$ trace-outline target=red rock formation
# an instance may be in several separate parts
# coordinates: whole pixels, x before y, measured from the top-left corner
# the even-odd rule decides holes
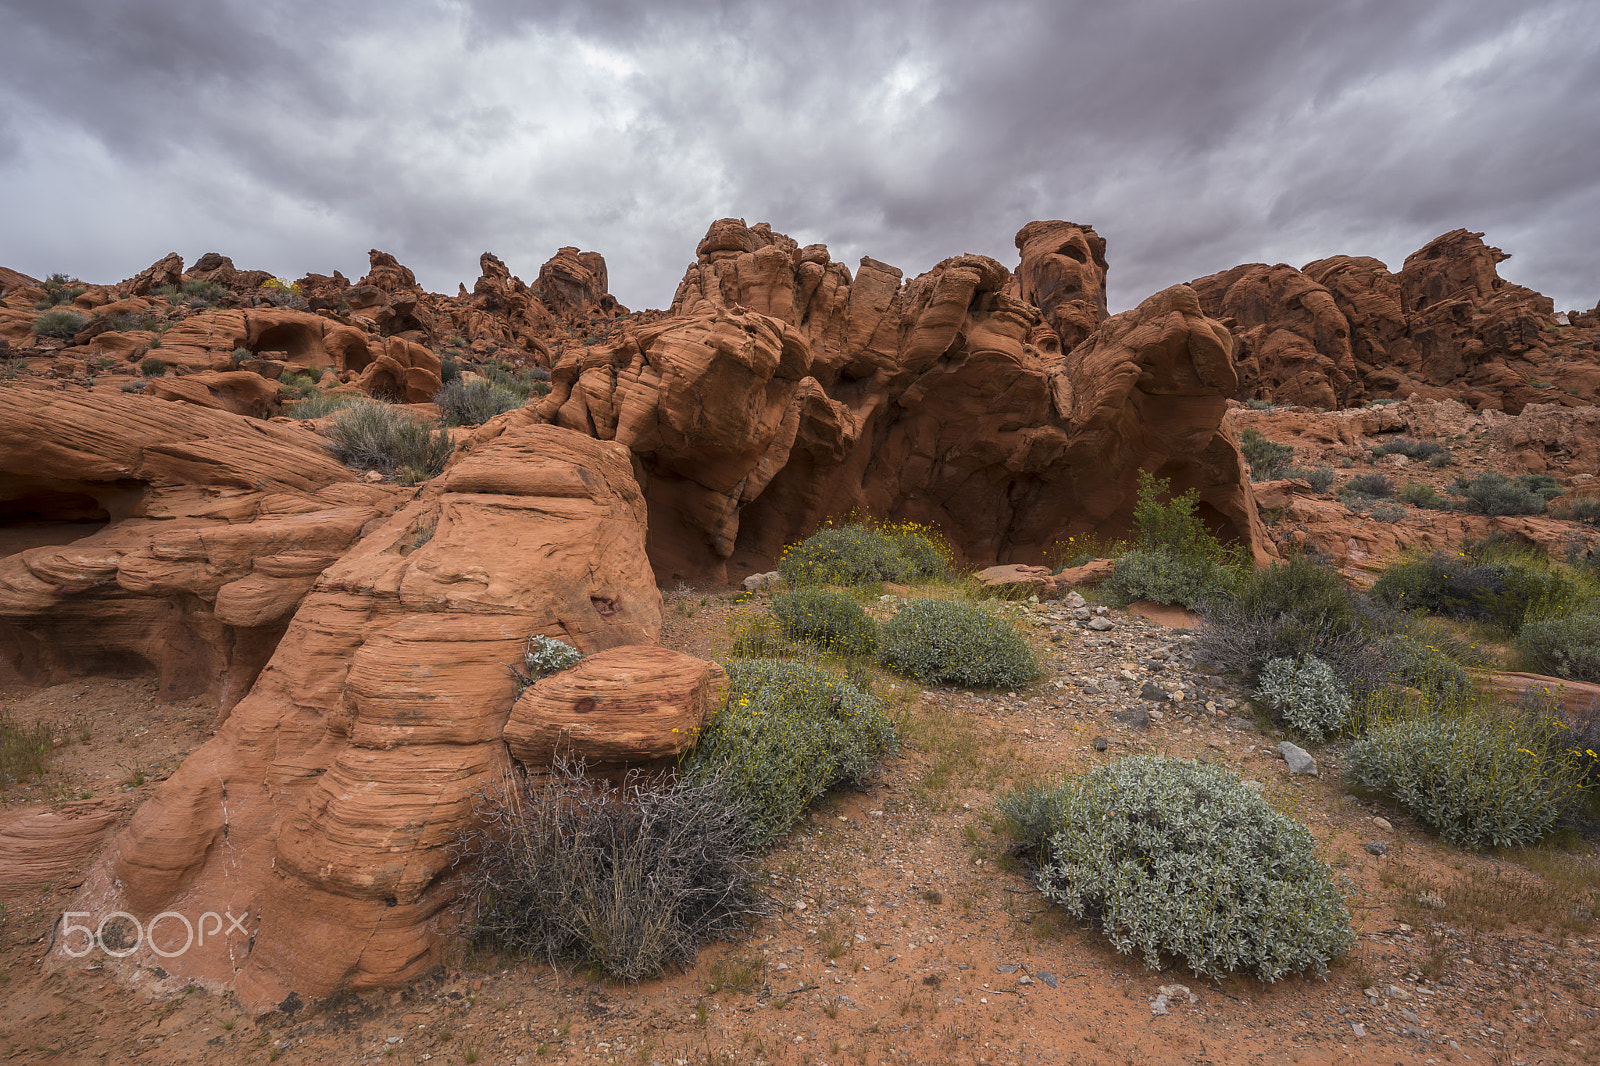
[[[596,309],[609,312],[619,309],[615,299],[609,293],[607,267],[603,256],[596,252],[581,252],[577,247],[561,247],[557,254],[541,266],[537,283],[545,305],[557,315],[577,315]]]
[[[1068,351],[1084,340],[1108,315],[1106,292],[1106,242],[1091,227],[1063,221],[1031,222],[1016,234],[1015,243],[1021,258],[1010,294],[1038,308],[1059,340],[1059,350]]]
[[[4,390],[0,392],[0,521],[12,530],[33,529],[30,548],[0,558],[0,653],[22,677],[41,683],[112,668],[148,670],[156,675],[164,699],[207,693],[231,707],[254,681],[303,595],[321,572],[353,543],[365,526],[393,509],[390,490],[355,483],[354,474],[330,458],[320,438],[303,427],[271,424],[229,413],[139,396],[73,396]]]
[[[0,899],[35,893],[45,885],[66,886],[100,850],[112,825],[125,809],[127,800],[94,799],[67,803],[54,808],[36,807],[0,812]]]
[[[1482,234],[1458,229],[1441,236],[1408,257],[1398,276],[1372,258],[1337,256],[1308,263],[1300,273],[1288,267],[1241,267],[1193,282],[1208,313],[1231,320],[1241,344],[1241,397],[1260,397],[1317,406],[1356,405],[1368,397],[1463,399],[1474,407],[1517,412],[1528,403],[1554,403],[1574,408],[1600,401],[1600,361],[1587,328],[1555,329],[1551,300],[1499,277],[1495,267],[1507,254],[1482,243]]]
[[[435,917],[453,900],[451,845],[473,816],[473,794],[503,774],[511,763],[501,734],[516,693],[509,670],[529,633],[546,633],[589,651],[656,640],[661,604],[643,550],[643,506],[625,448],[549,426],[501,427],[333,564],[305,598],[261,678],[219,731],[162,784],[92,871],[72,908],[102,914],[121,909],[144,919],[163,911],[247,914],[245,934],[216,936],[175,958],[157,958],[145,944],[130,962],[160,965],[177,982],[233,991],[250,1010],[321,998],[342,987],[364,988],[404,981],[436,963],[442,939]]]
[[[1224,321],[1237,341],[1236,358],[1240,395],[1328,409],[1361,403],[1363,389],[1349,340],[1349,323],[1332,293],[1302,272],[1286,265],[1248,264],[1192,283],[1206,314]]]
[[[729,683],[721,666],[652,644],[614,648],[588,657],[573,668],[535,682],[516,700],[503,734],[513,758],[532,767],[546,767],[559,758],[575,758],[604,771],[681,754],[694,744],[699,731],[722,705]]]

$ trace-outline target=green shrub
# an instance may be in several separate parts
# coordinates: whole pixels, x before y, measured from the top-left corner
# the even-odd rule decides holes
[[[1370,510],[1370,516],[1376,521],[1387,523],[1393,523],[1403,520],[1408,513],[1406,508],[1402,505],[1391,502],[1380,502],[1374,504]]]
[[[34,306],[39,310],[46,310],[62,304],[70,303],[80,295],[87,291],[87,287],[77,280],[62,273],[52,273],[40,286],[44,295]]]
[[[1387,498],[1394,494],[1394,486],[1385,475],[1375,473],[1360,475],[1350,479],[1338,488],[1339,495],[1356,495],[1377,498]]]
[[[763,848],[787,831],[815,799],[837,784],[865,784],[879,760],[897,749],[896,731],[876,700],[842,677],[802,663],[756,659],[727,663],[731,687],[726,705],[702,735],[680,769],[680,776],[692,786],[719,782],[726,796],[743,811],[748,841]]]
[[[855,599],[843,593],[819,589],[803,589],[775,596],[771,608],[787,637],[815,646],[849,655],[871,655],[878,647],[877,627]]]
[[[441,382],[446,385],[461,378],[461,369],[460,364],[454,357],[446,355],[441,358]]]
[[[1600,497],[1589,496],[1574,499],[1567,495],[1554,500],[1550,510],[1553,517],[1591,525],[1600,525]]]
[[[1539,496],[1548,502],[1564,494],[1566,490],[1554,476],[1547,474],[1524,474],[1518,476],[1515,480],[1520,487]]]
[[[230,357],[230,361],[235,368],[239,368],[244,363],[254,358],[254,353],[247,347],[240,346],[234,349]]]
[[[529,636],[525,644],[522,656],[523,669],[512,668],[512,673],[522,687],[542,678],[575,667],[585,656],[569,643],[536,633]],[[433,530],[429,529],[427,539],[431,540]]]
[[[1375,599],[1400,610],[1424,610],[1458,619],[1488,622],[1515,634],[1529,616],[1558,612],[1584,600],[1584,592],[1576,581],[1532,551],[1490,545],[1452,556],[1444,553],[1406,559],[1388,566],[1370,591]]]
[[[495,360],[487,360],[479,370],[492,384],[515,393],[524,400],[545,396],[550,390],[550,371],[540,367],[515,368]]]
[[[469,379],[457,376],[434,395],[433,402],[440,405],[447,426],[472,426],[481,425],[497,415],[520,408],[526,399],[514,391],[480,378]]]
[[[68,309],[46,310],[37,316],[31,326],[32,333],[36,336],[69,340],[89,322],[88,316],[78,311]]]
[[[1581,682],[1600,682],[1600,613],[1579,613],[1542,618],[1526,622],[1517,634],[1517,646],[1534,672]]]
[[[1447,511],[1453,509],[1451,501],[1437,493],[1431,486],[1415,481],[1408,481],[1400,490],[1398,496],[1403,503],[1427,510]]]
[[[1299,659],[1281,658],[1269,661],[1261,672],[1253,698],[1263,704],[1277,717],[1315,742],[1340,729],[1349,715],[1351,700],[1328,664],[1313,656],[1306,656]]]
[[[909,583],[940,574],[948,566],[948,556],[927,528],[909,524],[880,527],[850,524],[825,527],[799,543],[786,548],[777,565],[786,582],[793,587],[826,584],[851,585],[882,581]]]
[[[354,404],[337,414],[328,430],[331,448],[340,461],[357,469],[374,470],[384,474],[400,474],[413,483],[440,474],[453,453],[454,445],[447,430],[430,425],[407,411],[369,400]]]
[[[1329,466],[1325,464],[1310,468],[1295,467],[1286,467],[1279,472],[1278,476],[1285,478],[1294,478],[1306,481],[1315,492],[1324,493],[1328,491],[1335,479],[1334,470]]]
[[[15,722],[4,708],[0,708],[0,787],[23,782],[42,775],[48,770],[53,759],[54,743],[49,727],[43,721],[27,726]]]
[[[1464,498],[1463,509],[1476,514],[1493,516],[1542,514],[1546,508],[1546,498],[1526,484],[1490,470],[1484,470],[1470,479],[1459,479],[1451,485],[1451,490]]]
[[[141,361],[139,365],[140,372],[145,377],[163,377],[168,369],[168,363],[156,357],[150,357]]]
[[[1057,540],[1046,554],[1046,561],[1054,573],[1099,559],[1115,558],[1129,551],[1132,546],[1127,540],[1118,538],[1106,538],[1093,533],[1070,536],[1062,540]]]
[[[1389,454],[1401,454],[1415,460],[1426,460],[1432,462],[1441,455],[1449,457],[1450,449],[1446,445],[1432,441],[1415,441],[1401,437],[1373,447],[1373,456],[1379,456]],[[1444,465],[1442,462],[1433,465]]]
[[[748,835],[745,812],[728,798],[720,781],[651,780],[631,772],[620,786],[562,761],[549,774],[517,776],[500,789],[480,794],[474,824],[458,842],[469,931],[474,940],[554,963],[565,961],[591,966],[615,978],[631,981],[657,976],[668,967],[690,962],[703,942],[736,935],[748,919],[767,910],[756,887],[757,847]]]
[[[1096,921],[1119,953],[1140,952],[1146,967],[1160,969],[1163,954],[1180,957],[1195,974],[1217,977],[1243,970],[1271,983],[1295,971],[1325,972],[1327,962],[1356,946],[1349,913],[1308,829],[1274,810],[1224,769],[1152,756],[1132,756],[1100,768],[1054,790],[1033,789],[1001,798],[999,805],[1025,848],[1037,857],[1040,892],[1077,919]]]
[[[1137,600],[1180,605],[1194,610],[1229,591],[1238,577],[1236,569],[1207,558],[1166,552],[1140,550],[1125,553],[1115,560],[1113,572],[1101,586],[1105,594],[1124,604]]]
[[[362,404],[371,402],[368,398],[356,393],[320,392],[313,387],[311,395],[295,401],[291,404],[285,413],[290,417],[298,419],[317,419]]]
[[[964,687],[1017,688],[1034,679],[1040,671],[1029,645],[1012,622],[982,605],[960,600],[916,600],[906,604],[883,626],[881,636],[882,658],[889,666],[923,683],[949,683]]]
[[[1162,504],[1159,497],[1169,494],[1170,479],[1156,477],[1148,471],[1140,469],[1138,476],[1137,502],[1133,514],[1134,530],[1139,546],[1147,551],[1162,551],[1174,555],[1204,558],[1220,562],[1229,552],[1218,542],[1195,512],[1199,502],[1197,489],[1192,488]]]
[[[1372,694],[1363,710],[1366,734],[1352,745],[1346,762],[1346,780],[1351,786],[1390,797],[1432,831],[1450,843],[1469,848],[1534,846],[1579,798],[1582,768],[1574,757],[1562,754],[1563,726],[1548,714],[1532,713],[1487,697],[1385,691]]]
[[[1279,476],[1283,469],[1291,463],[1294,455],[1294,447],[1269,440],[1254,428],[1246,428],[1240,433],[1239,444],[1241,452],[1250,465],[1252,481],[1265,481]]]
[[[192,307],[208,307],[222,302],[231,295],[231,291],[219,283],[200,279],[193,279],[183,282],[181,288],[184,302]]]

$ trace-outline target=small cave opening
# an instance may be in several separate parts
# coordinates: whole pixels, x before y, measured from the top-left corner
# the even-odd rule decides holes
[[[404,333],[418,331],[424,331],[424,327],[420,321],[410,314],[397,314],[381,325],[381,335],[388,337]]]
[[[265,329],[250,347],[255,351],[282,351],[287,353],[287,362],[304,366],[320,368],[331,364],[330,360],[318,337],[314,336],[309,328],[299,323],[285,323]]]
[[[130,513],[145,488],[141,482],[114,482],[97,485],[29,480],[0,485],[0,558],[40,546],[69,544],[94,534]]]

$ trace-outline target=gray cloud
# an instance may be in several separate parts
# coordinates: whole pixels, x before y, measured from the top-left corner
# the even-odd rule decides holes
[[[1031,218],[1062,217],[1094,224],[1109,241],[1112,307],[1124,307],[1167,285],[1247,261],[1301,262],[1336,253],[1374,254],[1392,265],[1436,234],[1464,225],[1517,256],[1503,272],[1574,307],[1600,298],[1600,69],[1600,9],[1584,0],[1536,0],[1513,7],[1488,0],[1332,0],[1314,5],[1258,0],[846,4],[468,0],[360,5],[0,0],[0,263],[37,274],[63,269],[99,281],[127,276],[174,248],[191,259],[210,249],[287,276],[309,270],[363,273],[368,246],[393,251],[436,291],[475,278],[477,253],[492,249],[526,278],[561,244],[605,253],[615,293],[632,307],[665,305],[706,224],[725,214],[766,221],[804,241],[823,241],[846,263],[868,254],[916,273],[949,255],[978,251],[1014,264],[1011,235]]]

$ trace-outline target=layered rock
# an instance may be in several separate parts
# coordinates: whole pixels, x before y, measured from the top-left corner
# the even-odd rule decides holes
[[[1300,272],[1284,264],[1244,266],[1192,282],[1208,314],[1229,321],[1241,348],[1241,396],[1322,407],[1353,406],[1372,398],[1462,399],[1475,407],[1517,412],[1530,402],[1584,407],[1600,399],[1600,361],[1594,345],[1600,331],[1586,326],[1557,327],[1550,299],[1499,277],[1496,265],[1510,257],[1482,242],[1482,234],[1455,229],[1408,256],[1398,275],[1371,257],[1336,256],[1308,263]]]
[[[226,412],[138,396],[73,396],[0,390],[0,537],[23,549],[0,548],[0,653],[23,678],[44,684],[78,674],[124,670],[154,673],[164,699],[209,693],[227,709],[249,689],[310,585],[372,523],[394,508],[390,490],[357,483],[353,474],[329,456],[319,436],[299,426],[272,424]]]
[[[1021,257],[1011,294],[1038,308],[1059,341],[1060,351],[1069,351],[1085,339],[1109,316],[1106,294],[1106,242],[1091,227],[1064,221],[1035,221],[1016,233],[1015,243]],[[1033,342],[1045,347],[1037,337]]]
[[[655,642],[661,605],[643,550],[644,507],[624,448],[550,426],[520,426],[481,440],[410,503],[372,529],[324,573],[298,610],[258,682],[213,738],[166,780],[92,871],[73,907],[99,913],[124,910],[144,920],[158,912],[247,914],[244,932],[215,937],[175,958],[158,958],[146,944],[130,963],[158,964],[178,982],[234,991],[247,1007],[260,1010],[316,999],[342,987],[365,988],[408,979],[435,963],[442,940],[436,917],[454,898],[451,844],[473,818],[474,793],[501,777],[511,760],[501,734],[516,693],[511,664],[532,632],[562,639],[585,651]]]

